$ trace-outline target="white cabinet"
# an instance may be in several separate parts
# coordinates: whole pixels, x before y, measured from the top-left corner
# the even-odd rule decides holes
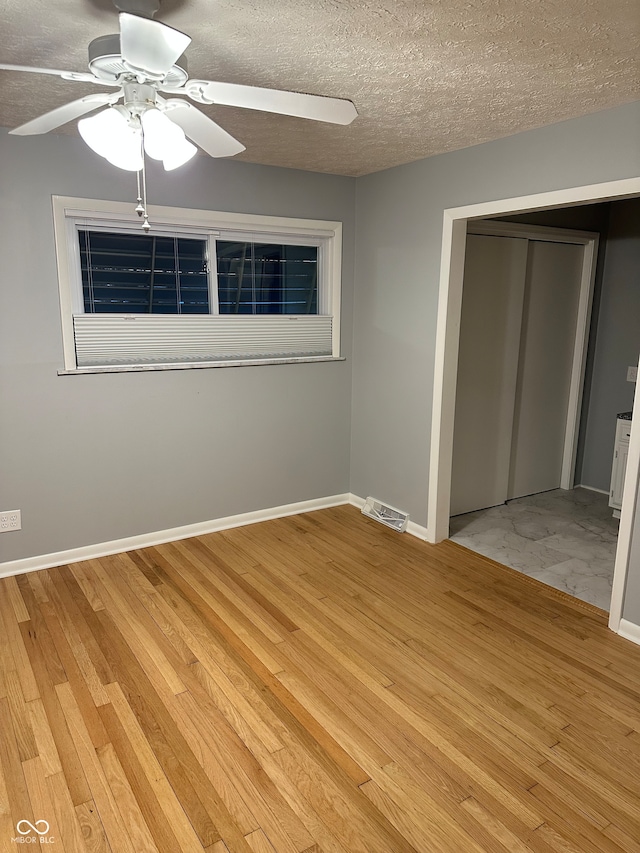
[[[626,471],[629,447],[629,442],[631,426],[631,420],[618,417],[617,421],[614,454],[611,483],[609,505],[614,509],[613,516],[619,518],[622,501],[624,482]]]

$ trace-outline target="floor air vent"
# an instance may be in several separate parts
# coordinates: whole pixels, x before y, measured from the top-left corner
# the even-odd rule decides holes
[[[361,510],[363,514],[390,527],[399,532],[405,531],[409,518],[408,514],[390,506],[382,503],[368,496]]]

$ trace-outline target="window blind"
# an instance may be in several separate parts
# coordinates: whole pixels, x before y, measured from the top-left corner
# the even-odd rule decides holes
[[[332,355],[332,317],[319,315],[293,316],[229,316],[225,315],[191,316],[144,315],[122,316],[81,314],[73,317],[77,363],[77,367],[96,367],[100,366],[195,363],[231,360],[251,360]]]

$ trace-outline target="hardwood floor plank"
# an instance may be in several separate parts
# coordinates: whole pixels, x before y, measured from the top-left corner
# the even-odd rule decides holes
[[[74,563],[66,568],[82,591],[92,609],[96,611],[104,609],[104,605],[98,591],[98,585],[91,572],[91,568],[84,563]]]
[[[146,580],[154,586],[160,585],[162,581],[156,573],[153,561],[147,549],[127,552],[128,557],[134,562]]]
[[[531,794],[539,799],[545,790],[550,791],[555,801],[565,802],[568,809],[580,815],[584,814],[591,823],[598,827],[611,821],[631,835],[638,834],[638,817],[619,807],[610,795],[606,786],[599,784],[600,780],[596,780],[592,783],[590,777],[574,773],[572,766],[567,766],[568,773],[551,760],[539,767],[541,789],[535,785],[531,790]]]
[[[45,582],[48,576],[45,571],[39,571],[28,574],[28,581],[36,601],[40,604],[47,603],[49,600],[48,591],[45,586]]]
[[[107,725],[118,756],[125,771],[133,766],[127,758],[132,752],[143,771],[145,780],[160,806],[167,821],[158,821],[157,812],[154,808],[155,817],[153,823],[164,831],[169,828],[161,847],[158,835],[153,835],[160,850],[169,849],[173,838],[184,853],[201,850],[203,846],[196,832],[145,735],[118,683],[108,687],[112,702],[112,707],[115,715]],[[137,799],[145,819],[152,810],[149,797]],[[110,713],[109,706],[104,706],[103,719]],[[122,733],[118,736],[115,724],[117,719]],[[132,776],[127,773],[127,777],[133,788]]]
[[[372,762],[381,767],[390,762],[391,758],[374,739],[369,733],[360,728],[336,702],[331,700],[315,683],[314,678],[308,678],[298,669],[291,666],[277,676],[279,682],[301,701],[307,710],[341,746],[352,759],[355,768],[350,768],[350,776],[358,786],[371,778],[361,765]]]
[[[40,696],[39,689],[25,645],[21,628],[25,625],[30,625],[30,621],[18,623],[8,596],[4,594],[4,583],[7,579],[0,579],[0,626],[2,630],[3,644],[2,661],[3,667],[15,668],[19,676],[25,701],[29,701]],[[2,689],[2,695],[6,695],[6,689],[3,677],[0,681]]]
[[[491,839],[481,848],[489,853],[523,853],[530,853],[531,848],[524,843],[512,832],[502,824],[485,808],[474,797],[469,797],[461,803],[461,808],[470,814],[478,823],[484,827]]]
[[[40,758],[36,757],[23,762],[23,770],[36,823],[45,819],[49,826],[44,838],[48,839],[53,838],[52,844],[60,844],[61,837],[56,814],[51,799],[51,794]]]
[[[68,677],[78,687],[83,681],[95,705],[101,705],[109,701],[103,686],[103,682],[91,656],[89,649],[95,654],[95,644],[92,636],[71,598],[62,580],[52,573],[42,572],[41,586],[47,591],[47,601],[41,603],[41,608]],[[99,660],[100,669],[103,661]],[[108,683],[109,674],[105,676]]]
[[[599,732],[579,720],[564,727],[559,735],[559,745],[579,757],[589,752],[588,765],[597,768],[598,775],[625,789],[640,801],[640,756],[626,737],[614,736],[608,737],[603,731]]]
[[[19,820],[26,819],[33,823],[34,817],[31,803],[12,722],[8,700],[5,698],[0,700],[0,767],[3,777],[7,798],[8,811],[11,817],[11,822],[14,827]]]
[[[338,763],[357,784],[363,781],[362,771],[348,755],[292,694],[274,677],[272,673],[252,652],[199,597],[190,595],[188,586],[171,572],[171,564],[156,554],[156,564],[172,594],[165,593],[165,597],[181,614],[193,608],[203,621],[203,627],[214,632],[218,661],[227,657],[234,662],[239,677],[251,684],[262,696],[263,700],[274,714],[285,722],[288,729],[304,732],[305,736],[312,735],[318,746],[319,750]],[[281,669],[281,663],[275,663],[276,669]],[[183,593],[187,600],[181,598]]]
[[[300,853],[313,843],[313,839],[288,805],[279,795],[273,783],[258,761],[237,739],[231,729],[221,724],[210,726],[210,714],[205,714],[188,691],[177,698],[195,724],[201,736],[216,753],[216,757],[229,776],[233,772],[240,791],[263,829],[283,853]]]
[[[51,585],[55,587],[56,601],[64,613],[63,620],[72,627],[84,651],[87,655],[95,672],[100,684],[105,685],[114,682],[114,676],[104,655],[98,645],[90,625],[95,624],[95,612],[78,583],[70,567],[61,567],[57,569],[52,569],[47,572]],[[92,688],[93,678],[88,682],[97,705],[104,704],[101,693],[97,687],[95,696]],[[74,641],[70,640],[70,643],[74,649]],[[102,605],[98,610],[104,610]]]
[[[420,814],[416,814],[414,807],[404,802],[400,806],[372,779],[360,786],[362,791],[379,812],[385,816],[389,821],[412,845],[416,851],[428,850],[432,853],[449,853],[451,846],[442,844],[433,831],[425,827]]]
[[[255,698],[256,706],[252,705],[235,686],[210,655],[202,654],[203,659],[190,666],[190,670],[200,685],[247,747],[255,754],[259,754],[264,750],[275,752],[283,747],[282,739],[278,737],[277,732],[281,727],[256,693]]]
[[[617,844],[620,850],[624,851],[624,853],[637,853],[639,845],[637,837],[632,837],[613,824],[609,824],[603,831],[606,836]]]
[[[177,810],[173,802],[174,794],[147,743],[138,739],[139,733],[135,731],[135,722],[130,718],[126,720],[125,702],[121,708],[125,721],[124,726],[112,704],[101,706],[99,712],[137,803],[159,851],[163,853],[183,853],[184,849],[177,839],[175,832],[182,833],[183,827],[187,827],[184,834],[188,845],[192,840],[193,829],[190,823],[185,824],[185,813]],[[125,726],[130,727],[131,737],[127,734]],[[112,690],[118,689],[118,685],[113,685]]]
[[[545,823],[561,833],[580,847],[584,853],[619,853],[619,846],[609,838],[604,831],[595,845],[589,838],[595,824],[580,810],[566,809],[566,797],[551,795],[540,783],[531,789],[531,793],[538,801],[540,810]]]
[[[199,580],[220,600],[225,600],[248,619],[250,623],[260,630],[269,641],[276,644],[286,637],[291,630],[298,628],[283,613],[280,619],[273,615],[271,609],[278,613],[277,608],[264,607],[262,597],[255,594],[249,585],[239,582],[239,577],[229,570],[222,560],[216,557],[215,552],[195,538],[175,543],[175,547],[179,554],[183,554],[199,572]]]
[[[29,633],[33,641],[43,652],[41,659],[50,674],[50,682],[55,685],[67,681],[67,674],[57,652],[40,605],[36,599],[26,575],[20,575],[17,580],[23,599],[30,615],[30,620],[19,624],[24,640],[25,633]]]
[[[91,799],[91,795],[82,764],[79,758],[57,695],[51,675],[44,661],[45,653],[29,628],[30,622],[20,625],[24,630],[24,639],[28,654],[38,681],[38,686],[49,729],[52,735],[56,751],[62,766],[62,771],[67,784],[72,802],[74,806]]]
[[[139,851],[143,850],[147,853],[160,853],[148,828],[134,794],[116,754],[113,745],[109,742],[96,750],[105,777],[118,809],[122,823],[126,828],[134,850]]]
[[[50,821],[60,853],[400,853],[640,853],[640,649],[609,632],[604,615],[448,541],[435,546],[395,533],[343,506],[0,580],[0,850],[21,819]]]
[[[70,683],[56,685],[56,691],[86,775],[91,792],[111,847],[123,853],[134,853],[132,835],[127,831],[116,804],[112,790],[108,783],[94,747],[81,710],[76,701]]]
[[[46,777],[46,783],[49,790],[50,798],[57,825],[63,844],[63,850],[75,853],[92,853],[90,844],[93,840],[89,837],[86,844],[81,822],[73,803],[68,783],[63,772]]]
[[[299,594],[295,587],[283,583],[276,574],[263,567],[260,577],[249,572],[246,576],[250,583],[265,590],[276,600],[283,600],[283,591],[291,609],[295,608],[294,612],[299,613],[301,621],[304,621],[304,630],[329,654],[340,659],[344,667],[350,671],[358,678],[365,681],[369,679],[386,687],[393,683],[393,679],[371,662],[371,655],[364,654],[357,647],[357,643],[350,642],[349,635],[334,618],[330,608],[323,599],[309,598]],[[349,655],[343,654],[342,647],[346,642],[349,646]]]
[[[7,784],[5,776],[6,770],[0,757],[0,838],[5,840],[15,836],[15,825],[12,819],[11,805],[9,799]],[[4,845],[6,850],[6,843]]]
[[[89,801],[78,805],[75,809],[76,813],[86,847],[89,853],[113,853],[106,836],[96,807],[94,801]]]
[[[275,853],[275,849],[267,837],[261,829],[258,829],[246,836],[246,840],[250,847],[253,853]]]
[[[340,788],[303,748],[291,746],[274,754],[274,758],[331,832],[339,837],[351,853],[387,853],[392,850],[396,853],[419,853],[391,823],[375,809],[368,809],[369,802],[358,789],[349,799],[345,798]]]
[[[29,613],[23,599],[15,576],[11,576],[3,579],[3,585],[4,591],[8,597],[15,616],[15,621],[20,622],[29,621],[30,617]],[[35,573],[30,577],[35,578]]]
[[[418,768],[425,774],[435,772],[439,782],[455,792],[459,790],[469,793],[481,791],[496,798],[525,826],[537,826],[541,821],[522,801],[522,790],[513,793],[502,784],[507,780],[503,772],[496,780],[492,775],[484,758],[478,762],[477,756],[469,757],[465,745],[464,752],[456,745],[462,742],[458,735],[453,736],[434,725],[432,720],[414,711],[389,689],[377,696],[364,688],[358,689],[357,683],[351,682],[348,704],[343,699],[343,707],[348,709],[356,720],[377,730],[380,743],[398,762]],[[301,634],[295,638],[304,651],[296,653],[291,642],[285,651],[301,663],[305,658],[312,661],[317,680],[331,696],[344,695],[344,682],[330,661],[321,660]],[[381,709],[377,699],[383,700]],[[369,771],[374,775],[375,767]]]
[[[15,670],[10,670],[5,673],[6,693],[7,698],[20,758],[21,762],[34,758],[39,754],[33,731],[32,722],[24,698],[19,678]]]
[[[94,747],[99,748],[108,742],[108,738],[103,726],[86,679],[78,664],[59,622],[56,616],[56,612],[49,601],[40,605],[59,658],[63,665],[76,700],[81,707],[83,719],[91,738]],[[109,700],[102,686],[98,694],[103,704]]]
[[[191,751],[185,738],[175,725],[164,703],[173,701],[175,696],[155,693],[153,684],[128,647],[124,639],[109,622],[106,611],[101,611],[96,615],[109,635],[109,641],[118,657],[117,670],[120,691],[126,698],[127,705],[144,732],[144,736],[176,794],[199,838],[202,847],[208,846],[220,837],[212,818],[212,810],[218,807],[218,800],[204,771]],[[113,690],[108,689],[113,702]],[[208,809],[209,799],[212,804]]]
[[[171,572],[180,574],[190,588],[210,609],[227,628],[243,641],[247,648],[272,672],[279,672],[279,665],[274,660],[269,651],[270,641],[282,639],[278,634],[269,638],[270,632],[263,623],[260,628],[254,626],[248,617],[231,601],[214,589],[202,579],[201,574],[193,564],[192,559],[188,557],[174,545],[164,545],[155,550],[171,558]],[[265,628],[265,633],[261,628]]]
[[[229,826],[231,821],[236,825],[239,832],[245,837],[261,825],[255,814],[250,797],[243,797],[244,787],[233,775],[228,773],[224,763],[220,761],[220,752],[216,745],[211,745],[207,730],[203,735],[181,700],[189,693],[184,693],[178,698],[171,712],[180,727],[181,731],[220,799],[220,806],[216,812],[222,834]],[[217,716],[215,712],[210,724],[215,727]],[[206,709],[202,712],[207,713]]]
[[[155,586],[149,582],[147,578],[138,571],[127,553],[118,564],[120,576],[128,586],[127,598],[136,609],[142,603],[156,626],[154,630],[159,630],[183,664],[188,665],[197,662],[198,658],[190,643],[190,638],[186,638],[186,632],[178,630],[175,620],[169,617],[162,607],[162,601],[158,590],[162,583]]]
[[[99,588],[102,596],[107,602],[109,616],[123,637],[127,645],[131,648],[145,673],[160,693],[167,696],[183,692],[185,687],[167,657],[165,650],[154,641],[153,632],[149,635],[148,624],[149,620],[144,620],[142,611],[138,612],[131,606],[126,596],[113,582],[108,569],[116,575],[119,559],[117,554],[104,558],[105,566],[101,565],[99,561],[95,561],[94,569],[100,584]],[[97,614],[99,619],[106,610],[98,610]]]

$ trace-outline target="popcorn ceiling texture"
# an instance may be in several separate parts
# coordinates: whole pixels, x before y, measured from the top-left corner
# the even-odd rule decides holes
[[[187,53],[190,76],[349,98],[355,103],[360,116],[347,128],[222,106],[203,107],[204,111],[247,146],[237,160],[345,175],[358,176],[640,99],[640,3],[636,0],[437,0],[430,2],[362,0],[164,0],[157,18],[187,33],[194,39]],[[109,0],[4,0],[1,62],[78,70],[86,69],[86,46],[92,38],[117,30],[116,12]],[[12,127],[89,92],[103,89],[38,75],[0,71],[0,126]],[[76,134],[75,122],[60,131]]]

